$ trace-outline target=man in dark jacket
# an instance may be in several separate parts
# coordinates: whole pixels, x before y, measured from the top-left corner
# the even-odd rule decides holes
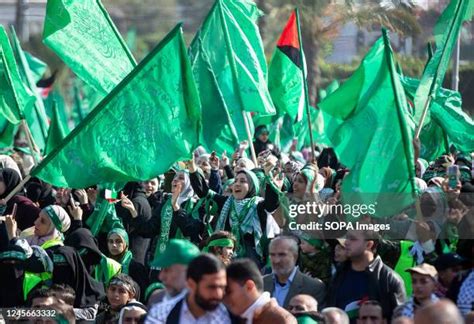
[[[357,315],[354,309],[357,309],[360,301],[367,300],[375,300],[380,302],[383,312],[384,318],[390,321],[394,308],[402,304],[405,300],[406,295],[403,282],[399,275],[383,263],[382,259],[374,254],[376,247],[375,235],[369,231],[348,231],[345,243],[345,249],[349,260],[342,264],[331,283],[327,302],[328,306],[334,306],[343,309],[351,315],[351,323],[355,323]]]

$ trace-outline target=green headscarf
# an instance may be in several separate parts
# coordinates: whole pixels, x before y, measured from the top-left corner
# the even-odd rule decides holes
[[[107,240],[112,234],[116,234],[120,236],[125,242],[127,247],[129,247],[129,240],[128,233],[122,228],[114,228],[110,230],[107,236]]]

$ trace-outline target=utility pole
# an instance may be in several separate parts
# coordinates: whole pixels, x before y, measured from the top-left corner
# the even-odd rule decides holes
[[[29,32],[27,23],[26,18],[26,11],[28,8],[28,0],[17,0],[16,11],[15,29],[16,29],[20,41],[27,41],[29,37]]]

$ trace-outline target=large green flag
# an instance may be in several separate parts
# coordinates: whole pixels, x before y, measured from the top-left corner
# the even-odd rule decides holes
[[[69,132],[66,125],[61,122],[60,117],[58,110],[58,106],[55,101],[53,105],[53,113],[49,127],[47,141],[45,149],[45,155],[49,154],[53,149],[59,145]]]
[[[414,103],[415,105],[415,120],[418,125],[423,112],[425,104],[430,96],[435,98],[444,79],[445,73],[448,67],[453,49],[457,41],[460,30],[462,26],[463,22],[470,20],[474,12],[474,1],[470,0],[451,0],[450,4],[446,7],[436,24],[434,30],[436,50],[426,67],[424,71],[417,90]],[[430,122],[428,113],[424,123]]]
[[[13,48],[18,64],[19,71],[24,83],[35,96],[36,100],[33,105],[31,105],[25,108],[25,116],[29,126],[29,128],[35,142],[40,149],[44,149],[48,130],[48,123],[44,105],[40,94],[37,88],[34,74],[30,68],[26,57],[21,47],[20,43],[12,25],[11,30],[11,35]]]
[[[130,181],[139,181],[149,179],[168,170],[177,161],[190,158],[193,150],[198,144],[200,129],[200,101],[194,81],[180,25],[178,25],[168,35],[125,79],[104,98],[101,102],[32,172],[32,176],[36,176],[47,182],[61,187],[84,188],[94,184],[124,183]]]
[[[99,0],[84,0],[80,1],[68,0],[48,0],[47,4],[43,35],[43,42],[55,52],[71,69],[74,73],[104,96],[110,92],[136,65],[135,61],[110,18],[107,12]]]
[[[459,92],[443,88],[438,88],[435,98],[431,104],[431,121],[425,125],[420,135],[422,147],[421,153],[422,157],[430,161],[434,160],[442,154],[448,152],[449,148],[449,144],[453,144],[457,149],[465,153],[474,152],[474,121],[462,109],[462,99]],[[419,85],[419,80],[406,77],[402,77],[401,80],[408,98],[413,98],[415,92]],[[424,134],[425,130],[428,133]]]
[[[370,213],[374,217],[391,216],[414,202],[415,184],[414,152],[412,144],[414,124],[409,113],[402,85],[395,71],[392,53],[387,36],[384,32],[384,37],[377,40],[353,75],[340,87],[319,104],[321,110],[332,117],[330,121],[325,120],[325,131],[342,163],[351,169],[342,186],[342,195],[344,203],[353,204],[375,205],[375,213]]]
[[[21,119],[24,119],[24,111],[32,105],[34,100],[34,96],[28,88],[24,84],[21,79],[15,59],[14,54],[4,27],[0,25],[0,49],[1,53],[0,72],[0,114],[11,123],[16,124],[20,123]]]
[[[210,149],[221,150],[225,149],[231,151],[239,141],[247,139],[243,111],[259,113],[269,115],[276,114],[267,86],[266,79],[267,70],[263,47],[256,22],[260,12],[252,1],[222,0],[216,0],[204,22],[191,44],[190,53],[193,71],[201,98],[203,110],[203,145]],[[253,126],[249,124],[250,130],[253,135]],[[252,119],[247,118],[250,124]]]

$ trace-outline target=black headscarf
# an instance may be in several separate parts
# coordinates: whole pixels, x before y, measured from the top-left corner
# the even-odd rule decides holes
[[[5,168],[1,170],[0,177],[0,181],[4,182],[5,184],[5,191],[1,196],[0,194],[0,199],[4,198],[21,182],[21,178],[17,171],[13,169],[7,168]]]
[[[81,252],[82,249],[87,249],[87,253],[85,254],[80,253],[82,259],[87,268],[87,269],[91,270],[92,266],[99,264],[102,258],[102,254],[98,247],[98,243],[96,238],[92,234],[89,229],[83,228],[79,228],[74,231],[66,236],[64,243],[66,246],[70,246]]]
[[[83,308],[95,305],[99,300],[103,298],[105,294],[104,289],[102,284],[94,279],[92,277],[88,272],[81,258],[74,248],[67,246],[61,246],[56,248],[52,251],[54,254],[53,258],[54,262],[53,279],[53,284],[66,284],[72,287],[76,294],[74,305],[75,308]]]
[[[25,186],[26,191],[26,195],[31,201],[39,203],[40,208],[43,208],[47,206],[55,203],[55,198],[53,195],[53,189],[51,185],[46,183],[41,180],[37,178],[32,178]]]

